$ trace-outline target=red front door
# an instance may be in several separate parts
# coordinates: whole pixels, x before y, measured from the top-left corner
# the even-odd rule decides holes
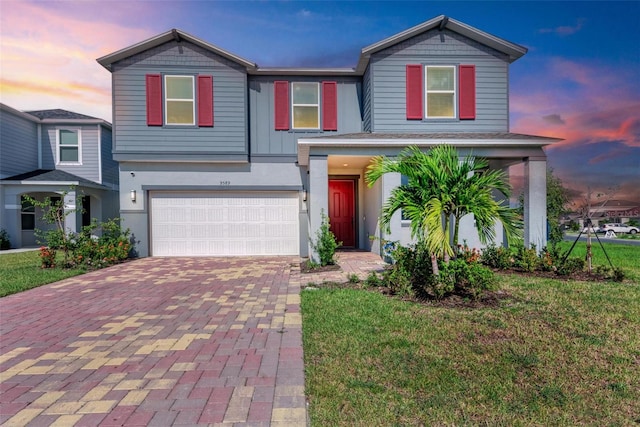
[[[351,180],[329,180],[329,214],[330,228],[339,242],[342,242],[342,247],[355,247],[355,181]]]

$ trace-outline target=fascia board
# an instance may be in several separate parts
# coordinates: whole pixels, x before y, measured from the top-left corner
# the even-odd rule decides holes
[[[440,145],[449,145],[466,148],[481,147],[543,147],[560,141],[563,139],[551,138],[546,138],[542,140],[522,139],[420,139],[412,139],[408,138],[400,139],[360,139],[356,140],[350,139],[298,139],[298,163],[303,166],[308,165],[310,149],[314,147],[341,147],[361,148],[390,147],[403,148],[412,145],[423,147],[428,147]]]
[[[356,75],[356,70],[353,68],[259,68],[248,72],[252,75],[262,75],[285,76],[352,76]]]
[[[110,71],[111,71],[111,65],[116,62],[155,47],[161,45],[174,39],[173,29],[166,32],[136,44],[97,59],[98,63]],[[183,39],[226,58],[243,66],[249,70],[253,70],[257,68],[256,64],[193,36],[180,30],[176,30],[177,34]]]

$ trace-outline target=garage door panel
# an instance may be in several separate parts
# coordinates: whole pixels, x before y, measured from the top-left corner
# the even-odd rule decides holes
[[[217,256],[250,255],[299,255],[299,203],[297,193],[175,193],[151,192],[151,234],[152,256]]]

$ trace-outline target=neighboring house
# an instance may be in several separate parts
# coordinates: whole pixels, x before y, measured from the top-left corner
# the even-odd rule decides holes
[[[83,211],[66,216],[65,227],[71,231],[80,231],[81,227],[90,223],[92,218],[104,220],[118,216],[118,166],[112,157],[112,128],[110,124],[100,119],[59,109],[23,112],[14,109],[0,103],[0,227],[9,233],[13,248],[34,246],[39,243],[33,229],[46,229],[51,226],[41,221],[42,212],[23,198],[26,194],[39,201],[47,197],[59,199],[66,191],[65,208],[73,211],[76,207],[76,198],[81,197]]]
[[[380,240],[410,241],[409,229],[399,213],[393,218],[390,234],[379,228],[380,209],[393,188],[401,184],[401,175],[387,174],[370,189],[364,184],[365,169],[374,155],[396,156],[408,144],[428,148],[438,144],[453,144],[461,153],[487,157],[492,168],[503,169],[518,163],[525,163],[525,243],[543,247],[546,242],[546,157],[542,148],[558,139],[509,133],[509,64],[527,53],[525,48],[443,16],[438,17],[362,49],[356,68],[264,68],[184,32],[175,29],[98,59],[112,74],[114,131],[114,157],[120,164],[120,215],[136,237],[140,256],[311,254],[323,212],[329,215],[332,229],[344,246],[378,252]],[[473,246],[479,245],[471,216],[464,219],[460,236]],[[498,229],[498,243],[502,243],[503,233]]]

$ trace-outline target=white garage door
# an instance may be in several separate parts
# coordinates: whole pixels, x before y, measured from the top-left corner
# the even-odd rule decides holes
[[[151,212],[151,244],[153,256],[228,256],[251,255],[299,255],[299,205],[298,192],[249,193],[245,192],[231,193],[227,192],[211,193],[173,193],[151,192],[150,198]]]

